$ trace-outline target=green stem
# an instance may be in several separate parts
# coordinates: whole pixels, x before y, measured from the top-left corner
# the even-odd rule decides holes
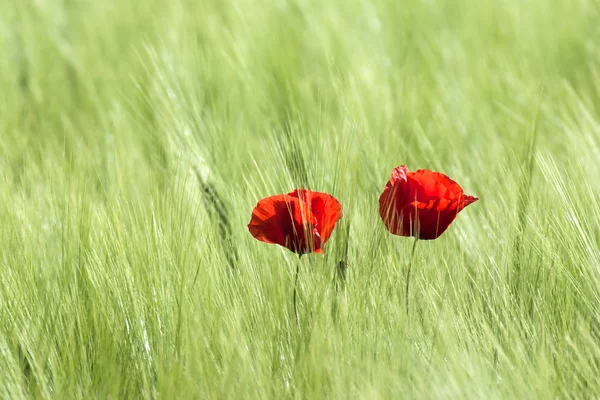
[[[410,280],[411,270],[414,258],[416,247],[419,238],[415,238],[412,249],[409,263],[408,268],[406,282],[406,310],[408,316],[409,314],[409,290]]]
[[[299,256],[295,276],[294,288],[293,293],[293,304],[295,316],[296,324],[298,328],[299,330],[300,328],[300,322],[299,313],[297,307],[297,290],[299,275],[300,266],[300,262],[301,256]]]

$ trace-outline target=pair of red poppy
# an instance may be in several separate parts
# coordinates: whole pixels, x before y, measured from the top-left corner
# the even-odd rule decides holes
[[[451,224],[459,212],[479,198],[465,195],[461,186],[444,174],[423,169],[411,172],[403,164],[393,170],[391,177],[379,199],[379,213],[386,227],[391,234],[402,236],[412,236],[418,239],[430,240],[438,238]],[[258,240],[279,245],[299,254],[312,253],[323,253],[323,246],[331,235],[337,222],[342,216],[342,207],[338,200],[329,194],[301,189],[297,189],[290,193],[272,196],[260,200],[252,212],[252,217],[248,227],[251,234]]]

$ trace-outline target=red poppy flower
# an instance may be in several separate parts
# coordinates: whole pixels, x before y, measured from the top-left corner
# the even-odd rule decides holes
[[[468,205],[479,199],[472,196],[465,196],[462,187],[444,174],[427,170],[418,170],[414,172],[410,172],[407,167],[402,165],[393,170],[391,177],[379,199],[380,209],[380,215],[389,232],[395,235],[404,236],[413,236],[419,239],[431,240],[439,237],[449,226],[459,213]]]
[[[290,193],[272,196],[260,200],[252,212],[251,220],[248,226],[250,232],[256,239],[268,243],[277,244],[299,254],[310,253],[323,253],[323,246],[330,237],[337,222],[342,217],[342,208],[340,203],[332,196],[326,193],[314,192],[304,189],[297,189]]]

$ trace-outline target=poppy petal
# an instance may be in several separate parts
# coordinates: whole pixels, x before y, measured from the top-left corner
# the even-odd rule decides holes
[[[316,219],[316,227],[320,234],[322,243],[325,243],[330,237],[338,220],[343,216],[342,207],[338,200],[326,193],[318,192],[314,192],[302,189],[297,189],[288,195],[305,200],[310,206],[311,211]]]
[[[303,253],[308,252],[312,249],[319,249],[321,245],[321,239],[315,229],[316,220],[309,207],[298,198],[287,195],[276,195],[261,200],[253,210],[251,220],[248,226],[250,233],[257,239],[263,242],[277,244],[297,253]]]
[[[414,185],[414,190],[418,201],[424,201],[443,198],[444,199],[453,200],[458,199],[463,196],[463,190],[459,185],[445,174],[422,169],[408,175],[409,185]]]
[[[404,165],[393,169],[391,177],[379,199],[380,207],[380,215],[387,229],[393,234],[403,236],[415,236],[421,239],[429,240],[437,238],[449,227],[460,211],[470,204],[478,200],[476,197],[464,195],[462,188],[454,181],[444,174],[427,170],[419,170],[411,173]]]

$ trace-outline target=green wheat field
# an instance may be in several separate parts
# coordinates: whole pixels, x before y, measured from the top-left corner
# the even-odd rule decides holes
[[[511,399],[598,398],[600,391],[600,9],[599,0],[327,0],[0,0],[0,398],[81,399],[323,399]],[[378,199],[395,165],[443,171],[481,200],[467,208],[438,240],[419,242],[412,267],[409,315],[404,306],[406,273],[413,240],[388,234],[378,214]],[[251,211],[259,199],[299,187],[333,194],[345,210],[322,255],[310,254],[300,259],[298,330],[291,301],[297,257],[286,249],[257,241],[247,232]]]

